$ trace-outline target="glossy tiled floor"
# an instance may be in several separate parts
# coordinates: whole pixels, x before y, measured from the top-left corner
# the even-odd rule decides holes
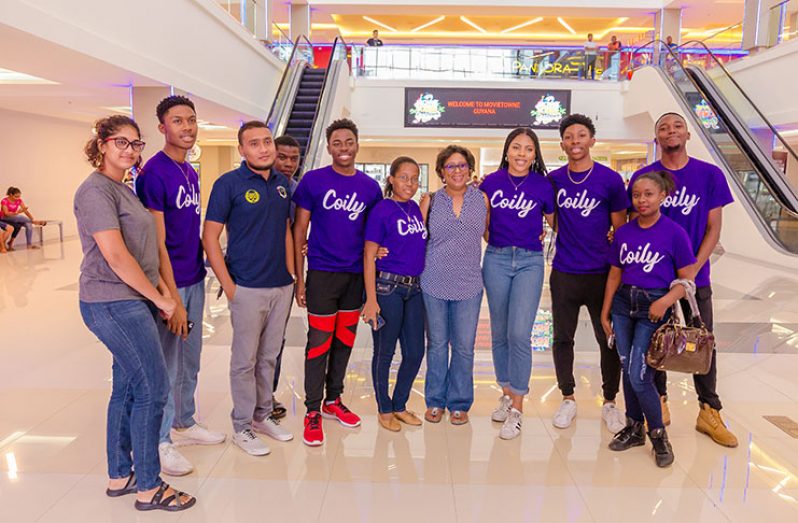
[[[674,373],[670,386],[673,423],[669,430],[676,455],[674,467],[656,469],[645,447],[617,455],[606,448],[611,436],[600,422],[600,379],[597,355],[586,326],[580,327],[577,361],[579,416],[572,428],[557,431],[549,421],[559,402],[550,353],[535,353],[532,392],[526,403],[523,436],[510,442],[497,439],[498,427],[488,420],[498,394],[488,351],[477,352],[476,400],[470,424],[459,428],[443,423],[392,434],[378,428],[369,374],[371,340],[366,330],[360,331],[348,375],[345,402],[365,418],[362,427],[351,430],[327,422],[327,444],[310,450],[298,439],[288,443],[269,442],[273,454],[262,458],[249,457],[228,444],[184,449],[197,471],[172,483],[199,496],[197,507],[179,515],[135,513],[131,500],[105,497],[104,422],[110,375],[110,355],[82,325],[77,308],[78,246],[75,240],[0,256],[0,319],[4,333],[0,345],[0,521],[167,521],[435,521],[639,522],[798,521],[798,442],[765,420],[762,415],[798,416],[798,276],[724,255],[714,266],[721,397],[725,402],[724,417],[741,442],[739,449],[723,449],[693,430],[697,407],[691,380]],[[200,419],[209,426],[230,432],[228,382],[229,320],[225,303],[210,298],[204,328],[206,339],[198,397]],[[298,309],[290,320],[280,399],[290,407],[285,424],[299,436],[303,411],[301,394],[304,317]],[[423,412],[423,382],[418,379],[410,408]]]

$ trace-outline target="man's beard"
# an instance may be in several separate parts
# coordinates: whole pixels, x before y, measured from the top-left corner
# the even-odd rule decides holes
[[[685,144],[677,144],[679,145],[671,146],[663,145],[662,147],[662,151],[663,153],[672,154],[679,152],[685,148]]]

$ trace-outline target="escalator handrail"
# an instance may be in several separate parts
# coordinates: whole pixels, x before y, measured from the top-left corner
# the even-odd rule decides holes
[[[334,41],[332,46],[330,55],[322,84],[321,92],[318,103],[315,110],[311,126],[311,132],[309,140],[306,146],[305,157],[302,161],[302,165],[303,175],[308,166],[307,162],[309,155],[311,145],[318,122],[322,102],[325,101],[325,93],[328,85],[329,79],[336,61],[336,48],[341,44],[345,50],[348,45],[341,36],[337,36]]]
[[[734,113],[731,107],[719,93],[712,92],[713,97],[719,97],[721,103],[717,100],[713,100],[714,110],[720,112],[724,121],[729,129],[729,135],[757,169],[762,170],[773,167],[768,158],[756,144],[755,139],[747,132],[747,128]],[[793,205],[786,201],[790,198],[784,195],[792,195],[793,199],[798,199],[787,184],[771,182],[772,173],[768,173],[768,177],[760,177],[762,182],[781,207],[783,212],[798,220],[798,205]],[[697,76],[698,80],[691,74],[687,75],[691,82],[698,87],[698,91],[706,94],[713,86],[706,87],[700,84],[707,80],[712,81],[701,68],[689,68],[684,71],[690,73],[700,72]],[[732,118],[742,130],[743,136],[738,136],[739,128],[735,132],[729,124],[733,123]],[[732,115],[726,114],[726,110],[732,110]],[[783,181],[781,175],[774,178]],[[745,138],[750,139],[750,144],[746,142]]]
[[[660,45],[674,60],[684,73],[685,78],[691,82],[698,92],[703,92],[700,85],[698,85],[695,79],[690,75],[681,62],[676,51],[660,39],[655,39],[643,45],[636,48],[634,52],[638,52],[639,50],[654,44]],[[798,215],[791,210],[792,206],[785,202],[780,190],[775,190],[769,176],[763,176],[760,171],[760,178],[770,193],[780,206],[782,211],[797,219]],[[763,170],[763,167],[755,156],[753,159],[749,155],[749,160],[756,160],[758,169]],[[727,169],[732,172],[732,170],[725,158],[721,158]],[[668,78],[671,83],[675,82],[669,75],[663,72],[664,76]],[[773,166],[769,162],[765,168]],[[748,192],[742,191],[746,194]]]
[[[280,97],[280,94],[286,84],[295,56],[297,48],[303,39],[312,49],[312,44],[305,35],[300,35],[295,40],[293,44],[292,51],[286,64],[286,67],[277,90],[273,103],[266,122],[271,121],[278,101]]]
[[[695,40],[691,40],[680,45],[677,49],[681,49],[688,44],[697,44],[704,48],[704,49],[712,59],[720,68],[724,74],[732,83],[771,131],[778,139],[790,155],[798,162],[798,155],[792,148],[783,138],[775,127],[760,110],[750,97],[734,78],[725,66],[703,41]]]

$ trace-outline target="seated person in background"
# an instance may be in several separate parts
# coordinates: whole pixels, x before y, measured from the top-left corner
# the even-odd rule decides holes
[[[379,37],[379,35],[378,30],[375,29],[372,34],[372,38],[368,39],[367,41],[367,45],[371,47],[376,47],[383,46],[383,42]]]
[[[0,253],[7,253],[7,242],[9,241],[13,231],[13,227],[5,223],[0,222]]]
[[[13,250],[13,243],[18,234],[21,227],[25,226],[26,236],[26,240],[28,248],[39,248],[32,244],[32,225],[46,225],[46,221],[35,220],[28,208],[21,199],[21,189],[12,186],[7,189],[7,196],[0,201],[0,221],[5,222],[13,227],[13,232],[10,240],[7,245],[9,250]]]

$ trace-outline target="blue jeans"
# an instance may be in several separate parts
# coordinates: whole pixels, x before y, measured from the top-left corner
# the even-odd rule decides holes
[[[474,297],[463,300],[446,300],[435,298],[425,293],[423,295],[426,315],[427,337],[427,369],[425,387],[425,394],[427,407],[447,408],[451,411],[468,411],[473,403],[473,377],[474,347],[482,297],[481,292]],[[451,360],[449,349],[451,345]]]
[[[623,371],[623,386],[627,417],[639,422],[647,421],[649,430],[663,427],[660,399],[654,382],[655,370],[646,363],[646,356],[652,335],[667,319],[670,313],[669,311],[661,321],[654,323],[648,319],[650,305],[669,291],[665,289],[644,289],[634,286],[622,285],[613,298],[611,314],[614,333]]]
[[[515,247],[500,248],[488,246],[485,253],[483,264],[483,276],[490,314],[493,359],[497,383],[502,387],[508,387],[514,395],[528,395],[532,364],[531,335],[541,295],[544,276],[544,262],[542,252],[532,251]]]
[[[113,357],[112,373],[113,377],[112,391],[108,407],[107,428],[107,456],[109,477],[113,479],[126,478],[135,467],[139,492],[149,490],[160,485],[160,466],[158,450],[159,432],[168,391],[168,376],[156,325],[157,311],[151,304],[142,300],[93,303],[80,302],[80,310],[85,324],[109,350]]]
[[[2,221],[12,226],[14,230],[11,241],[13,241],[17,236],[21,227],[25,228],[26,241],[27,245],[31,245],[32,241],[33,227],[32,221],[25,214],[20,214],[18,215],[2,217]]]
[[[419,284],[409,286],[377,278],[376,283],[377,300],[381,310],[380,314],[385,321],[385,325],[377,331],[372,331],[374,343],[374,353],[372,361],[372,376],[379,413],[402,412],[406,410],[406,406],[414,380],[417,376],[424,354],[424,303]],[[389,379],[390,369],[397,342],[400,343],[402,359],[398,370],[392,398],[389,394]]]
[[[170,431],[172,427],[183,429],[191,427],[196,423],[194,416],[196,409],[194,397],[197,385],[202,345],[203,315],[205,300],[204,280],[188,287],[178,288],[178,292],[187,311],[188,320],[195,324],[185,341],[170,332],[165,323],[159,319],[157,323],[170,383],[169,393],[160,430],[160,442],[171,442]]]

